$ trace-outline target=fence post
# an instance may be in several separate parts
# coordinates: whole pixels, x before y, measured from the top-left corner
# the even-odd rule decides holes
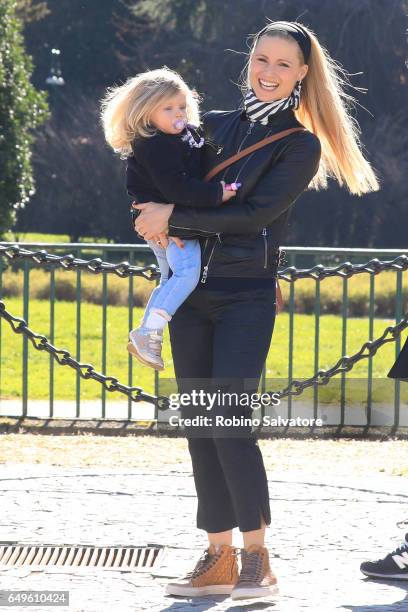
[[[3,273],[3,262],[1,258],[0,259],[0,295],[2,298],[2,293]],[[2,320],[0,317],[0,365],[2,362]],[[0,402],[1,400],[2,378],[2,369],[0,366]]]
[[[102,272],[102,374],[106,376],[107,354],[107,274],[104,272]],[[101,401],[102,411],[102,418],[105,418],[106,414],[106,391],[105,387],[102,387]],[[102,258],[104,261],[106,256],[106,252],[104,249],[102,252]]]
[[[347,326],[348,304],[348,278],[343,276],[342,314],[342,356],[345,356],[347,351]],[[346,384],[346,373],[342,371],[341,376],[341,412],[340,427],[344,427],[345,421],[345,406]]]
[[[54,345],[55,335],[55,269],[52,265],[50,272],[50,343]],[[54,360],[51,354],[50,355],[49,385],[49,416],[53,418],[54,412]]]
[[[317,372],[319,368],[319,345],[320,323],[320,278],[317,278],[315,282],[315,326],[314,355],[314,372]],[[313,418],[317,420],[317,412],[319,400],[319,386],[316,382],[313,387]]]
[[[76,278],[77,281],[76,286],[76,358],[79,362],[81,358],[81,269],[79,268],[77,269]],[[80,417],[80,401],[81,378],[79,372],[77,372],[76,381],[76,418]],[[78,250],[77,257],[81,257],[81,250]]]
[[[293,355],[294,333],[294,312],[295,302],[294,298],[295,288],[295,283],[290,281],[289,286],[290,290],[289,297],[289,335],[288,340],[289,344],[288,351],[288,384],[292,383],[293,377]],[[287,399],[288,411],[288,419],[292,419],[292,395],[289,395]],[[291,252],[289,259],[290,267],[296,267],[296,254]]]
[[[28,339],[25,335],[23,338],[23,380],[22,393],[23,407],[22,416],[27,416],[28,400]],[[26,259],[24,262],[24,275],[23,298],[23,317],[28,325],[29,319],[29,274],[30,270],[29,263]]]
[[[372,272],[370,275],[369,312],[369,341],[372,341],[374,337],[374,316],[375,294],[375,276]],[[372,405],[373,372],[373,359],[371,355],[368,362],[368,377],[367,400],[367,422],[366,426],[370,427],[371,423]]]
[[[133,329],[133,309],[134,305],[133,300],[133,288],[134,290],[133,276],[129,274],[128,297],[128,325],[129,331]],[[128,386],[133,386],[133,359],[130,353],[128,353]],[[128,402],[128,420],[132,419],[132,401],[129,397]],[[129,261],[130,265],[134,265],[134,253],[132,249],[129,254]]]
[[[396,277],[396,300],[395,315],[396,323],[399,323],[402,317],[402,274],[401,270],[397,270]],[[399,426],[400,414],[400,380],[396,379],[394,381],[394,429],[397,430]],[[395,343],[395,357],[397,357],[401,349],[401,338],[402,337],[398,336]]]

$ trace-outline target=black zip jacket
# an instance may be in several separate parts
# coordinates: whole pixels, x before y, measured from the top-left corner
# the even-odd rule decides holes
[[[230,182],[239,181],[242,185],[236,197],[216,209],[177,206],[177,201],[169,220],[169,236],[191,237],[192,232],[202,237],[202,283],[207,276],[222,277],[260,277],[269,278],[277,273],[277,251],[283,237],[292,205],[309,184],[318,170],[321,153],[320,140],[312,133],[308,131],[292,134],[259,150],[235,163],[212,180]],[[268,136],[289,128],[302,126],[297,120],[291,108],[271,116],[266,127],[258,122],[250,123],[244,111],[211,111],[203,116],[205,145],[202,170],[203,175],[228,157]]]
[[[133,155],[127,159],[126,178],[127,193],[140,202],[147,202],[152,201],[166,203],[176,202],[180,205],[199,207],[215,207],[221,204],[223,191],[220,183],[221,179],[211,183],[205,183],[200,179],[201,173],[201,155],[203,148],[192,147],[186,142],[182,140],[185,130],[180,134],[169,134],[159,131],[154,136],[135,139],[132,144]],[[199,135],[193,128],[189,129],[197,142]]]

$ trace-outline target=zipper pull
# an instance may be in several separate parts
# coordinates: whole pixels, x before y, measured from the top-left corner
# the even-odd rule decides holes
[[[220,236],[220,233],[217,233],[217,237],[220,244],[222,244]]]
[[[268,254],[267,235],[267,229],[265,226],[262,230],[262,232],[264,243],[264,269],[267,269],[268,261]]]
[[[201,283],[205,283],[206,281],[207,276],[208,272],[208,265],[203,267],[203,274],[201,279]]]
[[[253,128],[255,124],[255,122],[250,122],[249,129],[248,127],[247,135],[251,134]]]
[[[205,144],[210,147],[215,151],[216,155],[218,155],[222,152],[224,148],[223,146],[219,146],[210,139],[209,139],[205,141]]]

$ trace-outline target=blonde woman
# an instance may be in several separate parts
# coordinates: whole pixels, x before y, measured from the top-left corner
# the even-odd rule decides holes
[[[199,131],[199,110],[197,98],[179,74],[166,68],[162,68],[138,74],[120,86],[110,88],[102,101],[102,120],[107,142],[127,160],[126,179],[128,193],[139,202],[148,202],[153,199],[159,199],[163,202],[177,201],[179,205],[202,206],[218,206],[235,196],[235,192],[222,182],[204,183],[200,178],[200,166],[201,151],[204,141]],[[163,330],[178,308],[198,283],[200,271],[200,244],[194,237],[181,243],[176,237],[163,246],[159,238],[148,240],[148,244],[156,256],[161,274],[158,286],[153,290],[140,326],[130,331],[129,336],[128,351],[142,363],[157,370],[165,369],[162,354]],[[169,279],[170,268],[173,274]]]
[[[271,341],[275,317],[275,288],[279,246],[284,238],[289,214],[294,202],[305,189],[324,189],[329,176],[358,196],[379,189],[375,173],[363,155],[358,125],[349,112],[354,99],[345,92],[346,74],[321,45],[311,29],[296,22],[271,22],[254,37],[245,72],[243,106],[235,110],[209,112],[204,117],[204,136],[217,146],[205,148],[205,171],[235,152],[283,130],[304,125],[306,131],[294,133],[238,161],[216,179],[243,182],[231,205],[215,209],[153,203],[137,206],[142,211],[134,226],[147,239],[160,234],[165,242],[167,234],[179,236],[182,227],[202,236],[202,280],[176,313],[169,326],[176,375],[180,391],[193,391],[191,381],[195,378],[195,387],[234,391],[235,402],[218,401],[207,411],[201,406],[195,411],[194,402],[183,410],[183,416],[212,415],[212,423],[200,429],[188,428],[187,433],[198,500],[197,527],[207,532],[208,546],[191,573],[166,587],[169,594],[189,596],[229,592],[233,600],[274,594],[277,589],[277,580],[271,568],[264,540],[266,527],[271,521],[267,479],[261,453],[256,438],[246,420],[238,430],[213,424],[250,416],[252,409],[239,401],[243,391],[256,390]],[[232,544],[232,531],[237,526],[242,533],[241,566],[237,564],[237,550]]]

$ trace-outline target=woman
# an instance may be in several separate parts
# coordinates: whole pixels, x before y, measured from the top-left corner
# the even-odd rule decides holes
[[[170,325],[170,336],[176,376],[180,392],[196,389],[234,391],[238,400],[233,404],[218,400],[208,411],[208,406],[199,407],[196,414],[247,417],[252,408],[239,403],[244,390],[256,390],[271,341],[275,317],[275,289],[279,251],[293,203],[309,185],[316,190],[327,186],[327,176],[335,177],[340,185],[346,184],[351,193],[359,195],[379,189],[376,176],[361,151],[358,126],[349,113],[344,100],[353,100],[344,90],[344,73],[321,46],[309,28],[293,22],[271,22],[254,37],[246,69],[243,108],[227,112],[213,111],[205,114],[206,171],[244,148],[274,133],[303,125],[308,131],[294,133],[245,157],[216,176],[214,180],[239,181],[242,185],[233,201],[218,209],[152,204],[136,206],[142,211],[135,223],[136,232],[167,245],[166,233],[183,238],[183,231],[194,231],[201,237],[202,259],[201,282],[176,313]],[[187,428],[187,434],[198,500],[197,527],[207,532],[209,545],[194,569],[184,579],[167,585],[167,594],[188,596],[230,593],[232,599],[264,596],[276,592],[276,579],[269,565],[268,551],[264,545],[265,528],[271,521],[267,480],[261,453],[255,436],[245,422],[240,428],[227,427]],[[237,566],[236,550],[232,545],[232,529],[238,526],[243,535],[240,573]],[[193,404],[182,414],[195,414]]]

